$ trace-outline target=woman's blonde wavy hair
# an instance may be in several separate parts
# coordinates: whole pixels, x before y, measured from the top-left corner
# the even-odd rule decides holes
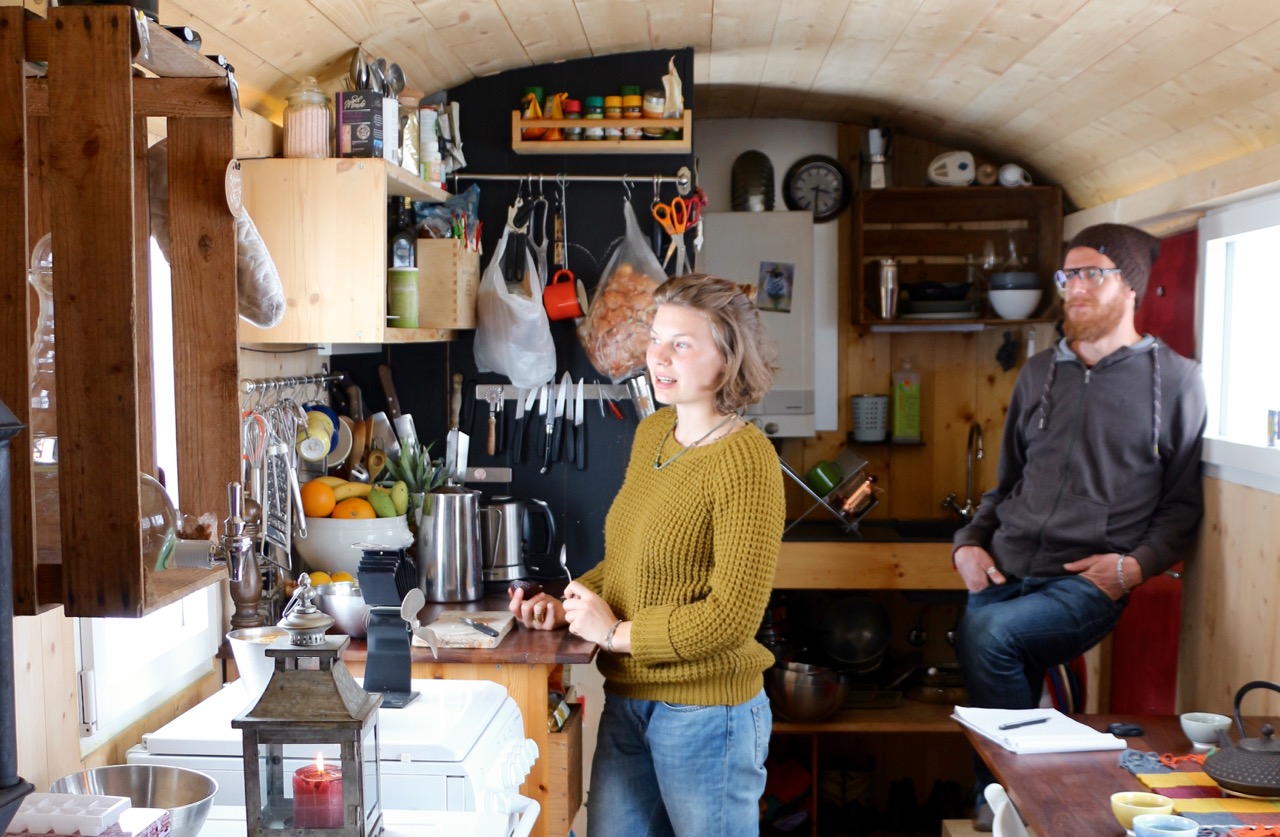
[[[699,312],[708,319],[714,342],[726,364],[715,398],[716,410],[722,413],[739,412],[761,400],[771,387],[777,368],[777,345],[765,329],[754,301],[756,287],[736,284],[726,279],[708,274],[695,273],[670,278],[654,292],[656,304],[678,305]]]

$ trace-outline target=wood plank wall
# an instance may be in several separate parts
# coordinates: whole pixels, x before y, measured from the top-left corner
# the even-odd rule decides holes
[[[1205,519],[1196,556],[1186,567],[1179,670],[1179,711],[1210,711],[1231,714],[1236,691],[1245,683],[1259,679],[1280,682],[1280,613],[1275,605],[1280,584],[1280,495],[1208,477],[1205,481]],[[1280,712],[1280,693],[1254,689],[1245,700],[1243,710],[1245,715],[1274,715]]]

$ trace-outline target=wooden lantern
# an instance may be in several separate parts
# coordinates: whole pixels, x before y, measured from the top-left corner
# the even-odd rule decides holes
[[[365,692],[342,663],[340,654],[350,641],[348,636],[324,636],[305,630],[277,639],[265,651],[276,663],[270,680],[259,701],[232,721],[232,727],[242,730],[247,836],[274,835],[281,837],[375,837],[382,832],[378,718],[381,695]],[[288,615],[281,625],[290,628]]]

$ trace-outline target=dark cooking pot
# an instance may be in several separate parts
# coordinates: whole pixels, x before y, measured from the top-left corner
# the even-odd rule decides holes
[[[1225,790],[1262,797],[1280,797],[1280,741],[1273,739],[1274,729],[1268,722],[1261,727],[1262,738],[1245,738],[1245,731],[1241,715],[1241,702],[1245,694],[1258,687],[1280,692],[1280,685],[1266,681],[1254,681],[1244,685],[1235,696],[1235,719],[1242,738],[1234,745],[1226,731],[1219,731],[1219,749],[1207,756],[1203,764],[1205,773]]]
[[[867,673],[880,665],[890,639],[890,621],[887,612],[875,599],[860,595],[852,595],[833,601],[825,610],[822,621],[823,646],[827,653],[851,673]]]

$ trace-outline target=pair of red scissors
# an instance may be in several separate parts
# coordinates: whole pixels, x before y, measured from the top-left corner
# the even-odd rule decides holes
[[[655,203],[652,208],[653,217],[659,222],[670,236],[682,235],[690,227],[696,225],[700,214],[701,204],[696,198],[688,201],[681,197],[674,197],[670,203]]]

